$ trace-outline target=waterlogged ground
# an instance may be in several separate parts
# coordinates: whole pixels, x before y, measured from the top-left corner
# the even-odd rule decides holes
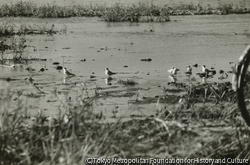
[[[82,95],[88,101],[88,97],[92,98],[94,95],[93,104],[93,110],[97,112],[102,112],[107,119],[113,118],[114,114],[118,117],[128,118],[132,116],[148,116],[155,115],[156,111],[165,105],[157,104],[157,100],[167,94],[178,98],[186,92],[171,93],[165,89],[175,89],[177,88],[167,84],[173,80],[167,71],[173,66],[180,69],[174,80],[178,83],[190,84],[189,78],[185,75],[186,65],[200,64],[197,68],[193,67],[193,73],[191,77],[193,86],[202,82],[202,80],[196,73],[201,72],[201,65],[205,64],[210,69],[212,66],[218,73],[212,78],[207,79],[208,82],[222,82],[231,81],[231,74],[228,73],[229,77],[223,80],[219,80],[219,70],[231,71],[231,66],[230,62],[236,62],[239,56],[249,43],[250,39],[249,15],[211,15],[207,16],[171,16],[171,22],[163,23],[111,23],[103,22],[98,18],[41,19],[33,18],[14,18],[17,25],[21,23],[33,24],[38,22],[43,23],[54,24],[56,29],[60,30],[63,26],[67,26],[67,34],[43,35],[28,35],[25,37],[27,41],[26,55],[30,58],[37,58],[46,59],[46,61],[33,61],[25,65],[19,65],[14,69],[10,67],[0,67],[1,89],[8,87],[22,91],[22,96],[27,102],[26,106],[30,114],[34,115],[42,110],[48,116],[58,114],[59,107],[66,106],[65,101],[75,103]],[[65,67],[77,76],[71,77],[66,77],[61,70],[54,69],[58,66]],[[110,79],[104,74],[104,70],[107,66],[112,72],[119,72]],[[126,81],[128,80],[138,83],[132,86],[119,83],[119,81]],[[33,82],[38,87],[39,91],[31,84],[24,79],[30,77],[35,80]],[[172,99],[170,96],[168,108],[172,109],[177,105],[171,104]],[[7,54],[4,58],[11,58],[12,54]],[[149,58],[153,61],[140,61]],[[59,65],[53,65],[54,62],[59,62]],[[27,68],[32,68],[34,71],[28,71]],[[137,104],[136,99],[143,103]],[[13,81],[6,81],[9,77]],[[45,71],[40,71],[41,68],[45,68]]]

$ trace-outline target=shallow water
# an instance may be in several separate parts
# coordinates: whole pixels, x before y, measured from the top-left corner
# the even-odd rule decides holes
[[[36,61],[24,66],[18,64],[16,69],[5,67],[1,67],[0,78],[10,78],[17,80],[8,82],[1,80],[1,88],[11,85],[12,88],[16,88],[20,90],[24,89],[27,94],[38,92],[32,85],[25,83],[24,79],[28,77],[32,77],[40,90],[45,93],[38,98],[30,97],[26,106],[29,107],[31,114],[36,114],[38,109],[44,110],[47,115],[58,113],[58,107],[64,105],[61,103],[72,98],[73,103],[81,92],[83,87],[82,83],[85,83],[89,92],[89,96],[93,96],[97,85],[100,89],[97,92],[101,93],[99,98],[94,103],[94,111],[103,111],[107,117],[111,117],[114,109],[118,111],[117,116],[129,117],[131,114],[140,115],[145,114],[148,116],[154,114],[156,109],[156,102],[139,105],[129,104],[130,100],[135,101],[136,95],[140,88],[139,98],[148,97],[153,98],[164,95],[163,88],[171,88],[167,84],[172,81],[167,70],[173,66],[181,69],[175,77],[177,82],[184,82],[189,85],[188,77],[185,75],[186,65],[197,63],[200,65],[198,68],[193,68],[194,84],[203,82],[196,73],[202,71],[200,66],[204,64],[209,68],[214,67],[218,73],[213,78],[206,80],[212,82],[218,82],[219,70],[230,71],[232,65],[228,62],[236,62],[239,56],[249,43],[250,24],[249,15],[211,15],[207,16],[171,16],[171,22],[161,23],[111,23],[103,22],[98,18],[78,18],[56,19],[20,18],[14,18],[17,25],[24,22],[28,24],[46,22],[55,24],[55,28],[59,30],[65,24],[68,28],[68,34],[57,34],[52,36],[40,35],[30,35],[26,36],[28,47],[25,49],[30,57],[47,59],[47,61]],[[63,75],[62,71],[59,71],[54,68],[53,62],[58,62],[76,75],[75,77],[68,78]],[[119,74],[112,76],[114,78],[107,83],[107,76],[103,73],[106,67]],[[136,86],[127,86],[119,84],[117,80],[126,80],[131,79],[138,83]],[[30,72],[24,69],[29,66],[37,70]],[[152,58],[150,62],[140,61],[145,58]],[[58,97],[52,94],[55,90],[59,91]],[[40,67],[48,69],[43,72],[39,72]],[[229,77],[222,81],[231,81],[231,76],[229,73]],[[153,26],[154,32],[149,32]],[[90,78],[90,76],[95,76],[95,78]]]

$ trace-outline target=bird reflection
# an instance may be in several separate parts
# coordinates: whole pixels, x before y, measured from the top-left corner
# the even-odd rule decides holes
[[[202,77],[202,84],[206,84],[207,82],[207,77]]]
[[[111,81],[114,79],[111,77],[107,77],[109,78],[105,78],[105,84],[108,85],[112,85]]]
[[[64,76],[63,78],[63,82],[64,84],[70,79],[75,76]]]
[[[186,75],[190,83],[192,80],[192,76],[191,78],[192,74],[193,73],[186,73]]]
[[[171,81],[171,83],[176,83],[177,79],[175,76],[171,75],[169,75],[169,77]]]

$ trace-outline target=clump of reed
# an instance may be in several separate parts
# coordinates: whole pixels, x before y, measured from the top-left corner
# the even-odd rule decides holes
[[[67,26],[65,25],[60,29],[58,30],[56,29],[54,24],[42,23],[44,24],[32,24],[34,25],[23,23],[18,26],[13,22],[15,22],[14,18],[11,18],[7,17],[5,18],[4,18],[0,25],[0,36],[4,37],[9,36],[19,35],[41,34],[52,35],[58,33],[66,34],[67,32]]]
[[[24,37],[16,38],[18,37],[13,37],[10,42],[10,47],[9,45],[11,52],[12,50],[13,56],[13,62],[16,63],[22,63],[27,62],[26,59],[28,59],[24,56],[26,55],[25,53],[26,43],[25,45],[26,39]]]
[[[134,5],[130,6],[122,5],[118,3],[111,7],[107,7],[104,12],[102,16],[102,20],[107,21],[117,22],[128,21],[133,22],[137,22],[154,21],[154,18],[157,17],[158,19],[158,21],[162,21],[165,22],[170,20],[169,17],[169,15],[165,7],[149,6],[145,4],[141,3],[138,5]]]
[[[66,34],[67,32],[67,26],[64,26],[61,30],[57,30],[55,29],[53,23],[52,25],[44,24],[39,25],[35,24],[34,25],[22,24],[18,27],[13,23],[13,19],[7,19],[7,18],[1,23],[0,28],[0,36],[6,37],[8,37],[0,41],[0,51],[1,55],[0,62],[1,64],[5,64],[6,62],[10,62],[10,60],[14,63],[25,63],[29,62],[26,60],[29,60],[27,55],[26,48],[27,47],[26,42],[25,35],[39,34],[48,35],[52,35],[58,33],[62,34]],[[4,56],[8,53],[8,59]],[[10,53],[13,56],[9,56]]]
[[[119,84],[127,85],[131,85],[130,86],[138,84],[135,80],[131,79],[124,80],[120,79],[117,81]]]
[[[182,3],[168,7],[169,14],[172,15],[201,15],[216,14],[220,14],[218,15],[225,14],[240,14],[249,13],[250,11],[250,9],[248,9],[244,6],[246,5],[236,5],[232,3],[220,2],[219,2],[217,6],[214,7],[209,4],[205,6],[200,4],[196,5],[195,5],[191,3],[190,4]]]
[[[154,21],[165,22],[170,20],[169,17],[171,15],[192,15],[215,14],[228,14],[235,13],[239,14],[250,13],[250,9],[246,8],[244,4],[240,5],[236,5],[231,3],[224,3],[220,2],[215,8],[210,5],[205,6],[200,4],[196,5],[191,3],[187,4],[186,3],[174,4],[171,6],[166,5],[164,6],[158,6],[151,4],[142,3],[130,5],[131,6],[118,3],[110,7],[110,6],[94,4],[84,5],[76,4],[65,6],[56,5],[55,3],[51,4],[46,4],[38,5],[34,2],[28,1],[25,2],[21,1],[15,3],[7,4],[7,3],[0,6],[0,17],[16,17],[21,16],[28,17],[53,18],[82,17],[100,17],[104,21],[109,21],[118,22],[122,21],[141,22],[150,22]]]
[[[0,44],[1,57],[0,62],[2,64],[9,63],[10,61],[10,60],[14,63],[25,63],[27,62],[25,57],[25,53],[26,43],[25,45],[26,39],[23,37],[12,37],[9,39],[4,39]],[[13,56],[11,58],[7,59],[5,56],[5,52],[11,53]]]
[[[32,24],[34,25],[26,24],[21,24],[19,28],[16,33],[17,35],[21,35],[25,34],[23,35],[32,34],[45,34],[52,35],[57,33],[58,32],[59,32],[58,30],[55,30],[55,28],[54,24],[48,25],[48,23],[44,23],[46,24],[37,25],[39,24]],[[63,27],[60,31],[61,32],[63,29]]]
[[[64,6],[52,5],[46,4],[48,5],[42,5],[39,7],[38,7],[36,12],[35,15],[42,18],[58,18],[77,17],[93,17],[97,16],[100,17],[105,7],[101,5],[94,5],[90,4],[89,6],[85,5],[76,5]]]
[[[0,8],[0,17],[14,17],[23,16],[25,17],[34,16],[35,12],[36,14],[37,6],[35,2],[27,1],[20,1],[18,2],[8,4],[6,3],[1,5]]]
[[[5,20],[4,18],[0,24],[0,36],[13,35],[15,34],[15,30],[13,29],[15,29],[15,25],[13,20],[11,19],[5,18]]]
[[[19,2],[8,4],[4,4],[0,6],[0,17],[15,17],[19,16],[30,17],[30,16],[44,18],[62,18],[84,16],[101,16],[102,11],[105,7],[102,5],[91,5],[93,4],[87,5],[78,5],[60,6],[53,3],[54,4],[46,4],[38,5],[34,2],[28,1],[25,2],[21,1]]]

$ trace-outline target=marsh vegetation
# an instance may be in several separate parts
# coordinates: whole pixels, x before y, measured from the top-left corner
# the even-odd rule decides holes
[[[84,164],[86,159],[90,157],[101,158],[212,158],[229,158],[250,159],[250,129],[246,126],[236,103],[237,99],[229,77],[222,80],[213,78],[202,84],[195,72],[190,78],[182,73],[175,76],[172,82],[168,82],[166,68],[166,63],[161,57],[167,58],[164,54],[186,54],[188,49],[196,50],[198,55],[203,52],[206,56],[212,52],[198,51],[200,47],[213,42],[218,45],[227,41],[226,47],[241,50],[234,45],[241,45],[249,41],[245,34],[249,32],[241,29],[232,35],[232,29],[225,32],[224,27],[212,34],[209,30],[199,31],[191,31],[191,35],[183,34],[184,29],[178,29],[177,33],[171,34],[171,28],[176,29],[182,21],[176,21],[167,28],[162,28],[162,24],[148,26],[144,24],[142,29],[137,23],[130,26],[122,23],[120,27],[127,26],[129,30],[116,31],[117,24],[101,24],[101,27],[113,27],[99,32],[96,20],[86,21],[81,25],[78,19],[69,23],[60,22],[52,23],[57,19],[46,19],[44,24],[26,23],[17,24],[12,17],[23,16],[27,17],[58,18],[85,16],[89,17],[98,16],[103,20],[117,22],[122,21],[141,22],[168,21],[170,15],[246,13],[250,11],[244,8],[222,3],[216,8],[208,6],[195,6],[191,4],[184,4],[170,7],[166,6],[162,7],[142,4],[129,6],[118,4],[111,7],[100,5],[75,5],[69,6],[43,5],[39,6],[32,2],[22,2],[5,4],[0,9],[0,13],[3,18],[0,29],[1,39],[0,47],[1,53],[1,73],[0,82],[3,88],[0,89],[0,164]],[[111,78],[102,76],[105,67],[112,64],[117,74]],[[75,76],[70,77],[62,76],[62,69],[65,65]],[[183,52],[178,51],[179,47],[173,47],[183,39]],[[188,27],[197,28],[191,18],[184,18],[189,20],[183,23],[191,22]],[[76,28],[75,32],[69,33],[70,23]],[[221,20],[217,18],[210,18],[218,25]],[[213,38],[205,43],[203,36]],[[249,93],[249,82],[247,84],[245,93]],[[213,49],[224,52],[220,46]],[[79,52],[70,51],[78,48]],[[160,28],[167,30],[158,32]],[[80,66],[78,72],[75,66]],[[87,32],[85,26],[90,27]],[[232,69],[227,64],[226,68]],[[187,60],[181,63],[191,62]]]
[[[124,21],[137,22],[165,22],[170,20],[169,17],[171,15],[193,15],[216,14],[242,14],[249,13],[250,9],[245,6],[244,1],[239,5],[236,5],[232,3],[220,2],[216,7],[209,5],[211,4],[205,5],[200,4],[196,5],[191,3],[189,4],[185,3],[175,4],[171,6],[167,5],[163,6],[158,6],[153,4],[153,0],[151,3],[141,3],[137,4],[129,5],[118,3],[112,6],[108,6],[101,4],[94,4],[90,3],[89,5],[72,4],[74,5],[61,6],[54,3],[52,4],[44,4],[38,5],[37,3],[30,1],[18,1],[20,2],[2,4],[0,7],[0,17],[21,17],[19,16],[28,17],[51,18],[83,17],[100,17],[103,21],[118,22]]]
[[[119,120],[116,122],[106,122],[106,116],[102,113],[93,113],[92,101],[98,99],[98,95],[89,96],[86,88],[82,88],[82,94],[78,96],[78,100],[67,100],[67,102],[62,102],[61,108],[58,109],[58,115],[54,116],[46,116],[42,110],[32,117],[27,111],[26,97],[35,97],[25,95],[25,91],[21,91],[1,90],[1,127],[0,146],[1,164],[14,164],[12,163],[25,164],[52,163],[80,164],[84,163],[86,158],[90,157],[103,158],[150,158],[148,157],[161,158],[165,157],[172,158],[183,158],[187,157],[192,158],[198,157],[215,158],[245,158],[249,159],[249,136],[250,130],[245,125],[234,101],[227,101],[228,97],[221,99],[216,98],[212,99],[217,103],[212,103],[206,99],[204,95],[196,92],[185,95],[173,102],[175,108],[169,108],[168,95],[162,96],[155,101],[157,109],[155,116],[145,116],[142,112],[140,115],[132,116],[130,120],[125,121]],[[150,100],[150,98],[137,98],[133,104],[146,104],[140,99],[146,99]],[[199,99],[205,100],[201,102],[196,99],[198,94]],[[159,102],[164,103],[166,106],[161,107]],[[216,96],[210,94],[209,98]],[[234,98],[234,93],[229,95]],[[204,105],[199,106],[200,103]]]

